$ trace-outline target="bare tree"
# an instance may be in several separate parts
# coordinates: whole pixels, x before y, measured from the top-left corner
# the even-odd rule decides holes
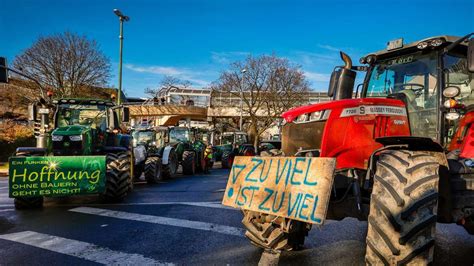
[[[264,55],[259,57],[249,57],[243,61],[238,61],[231,64],[230,69],[222,73],[220,77],[213,85],[213,93],[224,93],[231,95],[235,98],[242,98],[243,104],[243,111],[244,117],[247,117],[247,126],[248,132],[255,146],[258,144],[258,139],[261,134],[275,123],[276,118],[280,116],[284,111],[307,102],[306,93],[310,91],[309,86],[300,67],[290,64],[288,60],[271,55],[271,56]]]
[[[144,92],[152,97],[158,97],[158,95],[162,88],[179,87],[189,87],[191,84],[191,82],[187,80],[183,80],[174,76],[169,75],[165,75],[162,79],[160,83],[158,88],[146,88]]]
[[[38,80],[43,86],[54,90],[57,95],[61,97],[68,96],[77,96],[79,89],[83,87],[100,86],[106,85],[110,75],[110,66],[108,58],[101,52],[96,42],[70,32],[45,37],[41,37],[29,48],[15,58],[13,65],[24,73]]]

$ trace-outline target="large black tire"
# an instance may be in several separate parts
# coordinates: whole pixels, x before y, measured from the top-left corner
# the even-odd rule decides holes
[[[144,170],[146,182],[150,184],[155,184],[161,181],[162,181],[161,160],[159,157],[148,157],[146,161],[145,162],[145,170]]]
[[[168,159],[168,164],[163,164],[162,167],[162,173],[163,179],[167,179],[174,178],[176,174],[178,166],[178,159],[176,154],[174,150],[171,150]]]
[[[22,198],[16,198],[14,199],[14,203],[15,209],[21,210],[28,209],[35,209],[42,208],[43,206],[43,197],[34,197],[26,198],[20,197]]]
[[[126,152],[116,153],[118,154],[111,153],[107,154],[106,158],[107,168],[106,179],[106,183],[105,190],[101,196],[105,201],[110,202],[119,202],[123,200],[131,189],[132,185],[131,174],[131,156]]]
[[[141,164],[137,165],[134,166],[134,179],[138,181],[139,181],[142,174],[144,170],[144,166],[141,162]]]
[[[182,158],[182,162],[183,174],[186,175],[194,175],[196,170],[195,154],[194,151],[184,151],[183,154]]]
[[[305,238],[311,228],[311,225],[298,221],[257,212],[249,211],[245,210],[242,222],[246,228],[245,236],[256,246],[264,249],[281,250],[289,251],[290,250],[298,250],[302,248],[304,243]]]
[[[233,153],[230,151],[224,151],[222,155],[221,164],[222,168],[225,169],[229,169],[231,168],[233,163],[234,157]]]
[[[370,211],[368,219],[368,227],[366,257],[366,262],[370,265],[403,265],[409,263],[415,265],[426,265],[432,263],[437,216],[439,169],[440,162],[435,152],[396,150],[387,150],[381,152],[377,165],[370,205]]]

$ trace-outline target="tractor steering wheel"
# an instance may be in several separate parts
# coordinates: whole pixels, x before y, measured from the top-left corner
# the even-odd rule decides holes
[[[402,91],[407,89],[411,90],[415,93],[416,97],[418,97],[422,95],[424,89],[424,85],[419,84],[415,83],[403,83],[405,84],[401,84],[398,86],[402,89],[399,91]],[[406,88],[406,87],[410,87],[411,88]]]

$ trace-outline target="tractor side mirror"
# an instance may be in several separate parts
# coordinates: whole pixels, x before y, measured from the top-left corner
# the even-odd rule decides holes
[[[129,107],[123,107],[123,109],[122,122],[126,123],[130,121],[130,114]]]
[[[6,58],[2,57],[0,57],[0,83],[8,83],[8,77],[7,62]]]
[[[328,92],[328,96],[333,98],[334,100],[343,99],[348,99],[352,98],[353,89],[355,82],[356,72],[350,69],[344,68],[337,68],[332,72],[329,85]]]
[[[469,72],[474,73],[474,38],[469,39],[467,59],[468,68]]]
[[[37,111],[36,104],[29,104],[28,107],[28,120],[31,121],[35,121],[37,117]]]

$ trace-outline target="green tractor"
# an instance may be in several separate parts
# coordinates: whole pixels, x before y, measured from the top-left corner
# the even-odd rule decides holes
[[[151,184],[155,184],[162,180],[163,178],[161,171],[162,167],[161,165],[161,161],[156,144],[156,135],[155,131],[151,128],[144,128],[141,127],[137,128],[132,128],[131,133],[133,140],[134,170],[134,174],[135,180],[139,180],[143,173],[147,183]]]
[[[136,174],[136,177],[141,175],[142,171],[143,172],[148,183],[156,183],[161,180],[172,178],[176,175],[178,165],[178,158],[174,148],[169,143],[169,131],[167,127],[148,127],[150,128],[134,129],[132,131],[135,160],[135,165],[139,165],[139,170],[140,174]],[[140,160],[136,159],[139,157],[143,158]]]
[[[222,168],[227,169],[231,168],[235,156],[251,156],[255,155],[255,150],[253,146],[248,142],[248,137],[246,133],[239,131],[233,132],[225,132],[220,136],[219,141],[219,145],[214,146],[215,152],[215,157],[216,161],[221,161]]]
[[[169,143],[175,150],[178,160],[182,166],[184,175],[192,175],[196,172],[205,172],[207,168],[206,163],[207,163],[204,155],[206,147],[203,136],[207,134],[203,130],[195,128],[179,127],[169,127]]]
[[[17,209],[37,208],[42,207],[44,197],[60,197],[73,195],[98,194],[107,202],[117,202],[123,200],[133,187],[132,179],[133,173],[131,146],[131,135],[122,134],[121,122],[128,122],[129,115],[128,108],[114,105],[114,102],[91,99],[61,99],[47,102],[42,97],[39,102],[29,106],[29,120],[35,124],[35,133],[37,141],[36,147],[19,147],[10,159],[9,179],[10,197],[14,197],[14,204]],[[49,123],[49,118],[53,116],[53,123]]]

